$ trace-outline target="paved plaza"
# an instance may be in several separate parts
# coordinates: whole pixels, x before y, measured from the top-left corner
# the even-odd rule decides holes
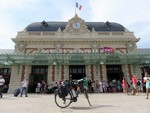
[[[141,93],[137,95],[134,96],[130,95],[125,95],[121,93],[112,93],[105,94],[101,93],[99,94],[89,94],[90,100],[93,107],[90,107],[86,99],[85,99],[83,94],[80,94],[77,102],[76,103],[72,103],[68,108],[61,108],[57,107],[54,101],[54,96],[53,94],[47,95],[33,94],[29,94],[28,93],[29,97],[13,97],[13,95],[11,94],[4,94],[3,98],[1,99],[0,100],[0,113],[150,113],[150,99],[145,99],[145,93]]]

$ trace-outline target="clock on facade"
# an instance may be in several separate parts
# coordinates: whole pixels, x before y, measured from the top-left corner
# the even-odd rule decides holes
[[[81,26],[82,25],[78,22],[74,22],[73,24],[72,22],[72,27],[75,29],[79,29]]]

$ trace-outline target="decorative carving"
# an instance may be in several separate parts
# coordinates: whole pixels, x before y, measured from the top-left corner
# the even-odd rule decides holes
[[[27,45],[24,41],[20,41],[17,45],[17,49],[21,52],[23,52],[25,49]]]
[[[54,45],[54,46],[56,49],[60,49],[64,46],[63,45],[60,41],[57,41]]]
[[[92,27],[92,32],[96,32],[94,27]]]
[[[58,32],[62,32],[61,28],[59,27],[57,31]]]
[[[61,53],[62,52],[63,44],[59,41],[58,41],[54,44],[55,50],[56,53]]]
[[[134,49],[135,45],[132,41],[128,39],[127,43],[126,44],[128,50],[132,51]]]
[[[94,42],[96,41],[92,42],[91,46],[92,50],[92,52],[97,53],[98,51],[98,49],[100,45],[96,42]]]

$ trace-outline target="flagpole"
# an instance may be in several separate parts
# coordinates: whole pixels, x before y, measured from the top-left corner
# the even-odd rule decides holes
[[[75,1],[75,16],[76,14],[76,0]]]

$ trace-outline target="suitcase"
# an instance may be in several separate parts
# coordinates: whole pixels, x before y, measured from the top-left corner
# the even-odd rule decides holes
[[[20,93],[20,89],[15,89],[14,93],[14,97],[17,97]]]

